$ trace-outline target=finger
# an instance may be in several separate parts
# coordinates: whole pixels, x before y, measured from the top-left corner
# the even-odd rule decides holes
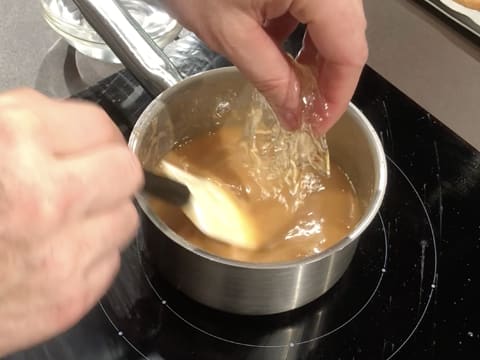
[[[8,309],[4,307],[0,308],[1,319],[5,319],[3,328],[14,332],[21,333],[21,337],[12,337],[8,344],[3,344],[0,340],[0,350],[4,353],[36,344],[63,332],[71,327],[90,311],[100,298],[107,292],[120,268],[120,255],[118,251],[113,251],[99,261],[86,272],[75,278],[66,286],[61,288],[57,287],[46,293],[36,293],[27,299],[26,306],[19,306],[18,301],[12,304],[18,306]]]
[[[352,68],[352,66],[335,64],[326,61],[322,66],[322,70],[319,74],[320,91],[325,96],[328,107],[328,115],[327,120],[323,124],[319,124],[316,128],[316,133],[324,133],[330,129],[346,110],[355,90],[361,74],[362,68],[360,67]]]
[[[341,0],[325,0],[321,2],[303,2],[301,6],[291,8],[292,14],[302,22],[306,22],[308,31],[319,55],[319,61],[321,65],[318,76],[320,90],[326,99],[329,106],[330,126],[338,119],[345,110],[352,96],[358,82],[359,76],[366,61],[368,50],[365,34],[366,24],[361,1]],[[337,17],[342,14],[342,21]]]
[[[45,146],[55,154],[61,156],[89,150],[103,146],[104,144],[117,143],[126,143],[120,131],[105,112],[100,107],[84,101],[74,100],[57,100],[47,99],[39,104],[37,111],[42,120],[40,132],[42,135],[41,140]]]
[[[299,95],[296,76],[284,54],[273,40],[255,20],[246,15],[239,15],[232,18],[230,22],[229,36],[224,39],[221,46],[225,54],[268,100],[287,128],[293,129],[298,127],[298,120],[297,111],[299,104]],[[251,61],[254,53],[255,61]]]
[[[36,251],[31,255],[23,270],[28,272],[22,287],[11,293],[10,296],[29,299],[31,304],[41,304],[46,300],[41,297],[36,298],[36,294],[52,294],[57,288],[57,295],[62,288],[67,292],[71,290],[69,284],[77,282],[79,276],[83,277],[94,265],[113,252],[121,252],[135,236],[139,225],[138,214],[132,202],[127,202],[112,210],[87,218],[80,222],[68,225],[50,239],[47,245],[37,247]]]
[[[60,300],[55,307],[49,306],[44,313],[47,313],[50,321],[54,324],[54,334],[65,331],[74,325],[84,316],[88,313],[108,290],[115,278],[120,268],[120,255],[118,251],[114,251],[106,256],[93,267],[91,268],[89,272],[80,277],[74,285],[77,289],[72,291],[70,296]]]
[[[89,214],[109,209],[133,197],[136,192],[143,186],[143,171],[137,158],[126,145],[116,145],[77,157],[65,159],[58,163],[55,177],[61,200],[56,202],[69,213],[67,217],[73,218],[81,214]]]
[[[79,265],[87,270],[91,268],[92,264],[113,251],[123,251],[134,238],[137,232],[139,225],[139,216],[135,207],[132,202],[125,202],[114,209],[88,218],[82,222],[71,226],[68,230],[68,235],[63,236],[63,240],[58,241],[67,241],[71,243],[71,249],[81,254],[81,262]],[[69,254],[73,256],[76,254]]]
[[[87,298],[87,304],[93,305],[95,303],[107,292],[120,268],[121,262],[120,252],[114,251],[109,255],[94,263],[90,270],[86,272],[85,277],[86,283],[90,285],[91,290]]]
[[[268,20],[264,26],[265,30],[276,43],[280,47],[285,40],[291,35],[298,25],[298,21],[289,13],[288,13],[278,18]]]
[[[8,111],[11,116],[18,115],[19,123],[25,135],[32,135],[36,141],[40,141],[44,147],[60,155],[81,151],[112,142],[125,142],[121,133],[108,116],[100,107],[80,100],[64,100],[52,99],[32,89],[27,88],[10,91],[0,95],[0,106],[4,112]]]
[[[316,95],[313,106],[316,116],[307,117],[308,120],[312,121],[310,125],[315,135],[324,135],[331,127],[335,122],[335,118],[329,114],[329,106],[323,94],[323,91],[319,89]],[[308,66],[312,69],[315,77],[315,80],[318,84],[318,74],[322,73],[325,62],[319,55],[307,30],[304,37],[303,45],[297,57],[298,62]]]

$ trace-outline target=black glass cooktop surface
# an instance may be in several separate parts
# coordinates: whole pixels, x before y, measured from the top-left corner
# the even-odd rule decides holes
[[[124,255],[120,274],[109,292],[84,320],[68,332],[46,343],[13,356],[8,359],[149,359],[153,360],[190,359],[333,359],[337,360],[384,359],[474,359],[480,354],[480,298],[477,294],[480,282],[480,221],[477,207],[480,202],[480,153],[470,146],[372,70],[366,67],[353,101],[368,117],[378,132],[388,157],[388,188],[381,211],[363,236],[351,265],[338,283],[325,296],[298,310],[273,316],[251,317],[232,315],[209,309],[185,297],[160,277],[153,266],[154,261],[146,250],[143,236],[151,225],[145,216],[138,235]],[[125,70],[105,80],[77,96],[95,101],[105,108],[126,135],[151,98]],[[198,44],[204,54],[201,62],[187,63],[196,57],[184,57],[176,61],[185,73],[191,73],[208,68],[225,65],[224,61]]]

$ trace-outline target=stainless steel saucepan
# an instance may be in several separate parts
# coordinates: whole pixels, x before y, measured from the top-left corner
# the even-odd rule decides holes
[[[385,193],[387,177],[387,168],[383,148],[375,131],[367,118],[351,103],[345,114],[327,135],[331,156],[349,175],[361,200],[363,215],[358,223],[344,239],[334,246],[320,254],[289,263],[263,264],[245,263],[228,260],[207,253],[196,248],[171,230],[153,213],[144,197],[140,193],[137,200],[148,218],[144,225],[147,247],[154,256],[159,270],[177,289],[201,303],[220,310],[241,314],[258,315],[278,313],[298,308],[321,296],[339,280],[349,265],[360,240],[370,241],[361,235],[377,214]],[[149,92],[157,96],[140,117],[130,137],[129,145],[147,168],[157,163],[170,150],[176,141],[203,133],[218,126],[222,119],[214,116],[223,98],[253,89],[239,71],[233,67],[211,70],[183,79],[173,65],[115,0],[74,0],[87,19],[124,64]]]

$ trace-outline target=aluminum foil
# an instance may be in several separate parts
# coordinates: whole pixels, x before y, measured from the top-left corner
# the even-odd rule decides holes
[[[211,69],[230,65],[230,63],[223,57],[209,49],[195,34],[186,30],[182,30],[177,39],[164,48],[164,52],[170,59],[177,68],[181,74],[185,77]]]

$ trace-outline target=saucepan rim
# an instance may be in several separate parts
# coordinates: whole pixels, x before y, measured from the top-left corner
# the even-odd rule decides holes
[[[304,266],[320,261],[340,251],[358,239],[378,214],[385,195],[387,184],[387,165],[386,158],[382,144],[376,132],[365,115],[351,102],[347,111],[352,116],[356,117],[365,133],[369,134],[368,140],[374,151],[377,171],[375,182],[375,188],[374,193],[361,219],[350,232],[347,236],[334,245],[316,254],[300,259],[285,262],[267,263],[261,263],[245,262],[228,259],[209,253],[192,245],[189,241],[177,234],[171,229],[152,211],[144,194],[139,193],[135,196],[142,210],[159,230],[170,239],[185,249],[207,260],[227,266],[253,270],[262,269],[271,269],[275,270],[293,268]],[[163,104],[162,99],[188,86],[192,82],[196,81],[200,78],[217,73],[239,72],[236,67],[230,66],[204,71],[188,77],[173,86],[168,88],[155,98],[142,113],[135,125],[129,138],[129,146],[135,153],[138,148],[141,139],[150,122],[154,120]]]

